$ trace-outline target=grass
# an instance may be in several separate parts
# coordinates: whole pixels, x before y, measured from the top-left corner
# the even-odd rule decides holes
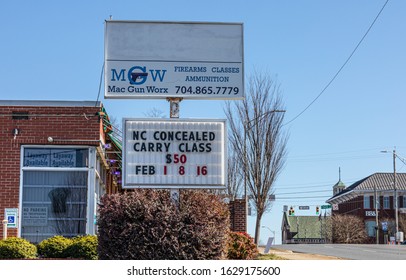
[[[259,257],[258,255],[257,260],[285,260],[287,259],[278,256],[274,254],[259,254]]]

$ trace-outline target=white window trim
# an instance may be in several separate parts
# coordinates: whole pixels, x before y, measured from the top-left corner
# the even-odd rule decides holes
[[[94,211],[95,203],[94,199],[95,195],[95,181],[96,147],[92,146],[86,146],[62,145],[58,146],[52,145],[22,145],[20,148],[20,184],[19,188],[18,227],[18,232],[17,236],[21,238],[22,228],[22,219],[21,215],[22,211],[23,193],[23,172],[26,171],[86,171],[88,174],[87,190],[88,189],[86,221],[86,234],[95,234],[94,217]],[[55,149],[59,148],[74,149],[88,149],[88,157],[89,167],[76,167],[72,168],[62,167],[30,167],[24,166],[24,149],[28,149],[33,148]]]

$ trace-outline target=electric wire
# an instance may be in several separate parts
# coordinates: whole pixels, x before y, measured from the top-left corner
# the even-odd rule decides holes
[[[329,87],[337,77],[350,60],[368,34],[379,17],[389,1],[390,0],[386,0],[386,1],[376,16],[363,36],[349,56],[343,64],[336,73],[322,90],[316,97],[313,101],[311,101],[309,105],[308,105],[298,114],[292,119],[283,125],[284,126],[285,126],[291,123],[301,116],[301,115],[309,109]]]
[[[95,107],[97,107],[97,104],[99,100],[101,90],[103,77],[104,69],[104,64],[105,66],[104,61],[102,65],[102,69],[101,71],[99,85],[97,98],[95,103]]]

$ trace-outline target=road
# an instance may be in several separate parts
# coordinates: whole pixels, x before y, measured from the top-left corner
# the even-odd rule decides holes
[[[361,260],[406,260],[406,246],[402,245],[383,245],[361,244],[286,244],[284,245],[278,245],[272,246],[272,249],[283,250],[289,250],[295,252],[332,256],[344,259]]]

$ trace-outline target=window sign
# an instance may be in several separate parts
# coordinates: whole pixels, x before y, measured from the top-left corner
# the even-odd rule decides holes
[[[50,156],[49,149],[25,149],[24,152],[24,166],[47,167],[51,166],[50,165]]]
[[[59,150],[59,151],[51,153],[51,166],[56,167],[75,167],[76,165],[76,151],[74,150]]]
[[[24,150],[24,167],[62,167],[66,168],[73,167],[87,167],[87,156],[88,149],[57,149],[53,148],[49,149],[45,148],[28,148]]]
[[[46,207],[23,207],[23,226],[45,226],[47,225],[48,215],[48,208]]]

